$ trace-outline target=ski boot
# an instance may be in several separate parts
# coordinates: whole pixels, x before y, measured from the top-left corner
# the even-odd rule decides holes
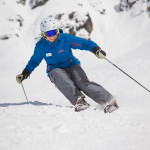
[[[85,109],[90,107],[90,106],[84,99],[84,97],[79,97],[76,102],[75,109],[75,111],[78,111],[85,110]]]
[[[104,108],[104,113],[110,113],[118,109],[119,107],[116,100],[110,100],[112,101],[108,102]]]

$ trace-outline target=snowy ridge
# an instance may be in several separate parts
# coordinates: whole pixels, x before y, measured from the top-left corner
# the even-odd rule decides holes
[[[16,84],[15,78],[17,74],[21,73],[31,56],[33,52],[35,44],[40,36],[39,24],[42,18],[49,15],[53,15],[64,14],[61,19],[62,24],[73,26],[77,29],[78,24],[75,24],[75,18],[69,22],[68,15],[76,11],[75,15],[81,19],[80,23],[86,20],[86,14],[90,15],[93,26],[93,29],[90,34],[82,30],[76,35],[87,35],[93,40],[103,49],[107,52],[107,58],[118,66],[150,90],[150,82],[149,78],[150,74],[150,29],[150,20],[144,4],[140,5],[141,0],[135,4],[130,10],[121,12],[117,11],[119,8],[120,0],[76,0],[66,0],[65,2],[60,0],[49,0],[44,5],[31,9],[30,0],[26,0],[24,5],[17,0],[12,1],[4,0],[0,0],[0,17],[1,21],[0,28],[0,37],[7,35],[5,40],[0,40],[0,113],[0,149],[5,150],[27,150],[31,149],[42,150],[48,149],[55,150],[101,150],[110,150],[110,148],[114,150],[149,150],[150,146],[149,142],[150,138],[150,132],[149,128],[150,124],[150,93],[149,93],[106,61],[97,59],[93,54],[77,50],[72,52],[80,60],[83,68],[86,72],[90,80],[99,83],[115,96],[120,107],[117,111],[110,114],[105,114],[98,104],[87,97],[85,98],[92,107],[82,112],[75,112],[68,100],[61,94],[49,80],[45,72],[47,66],[43,60],[40,65],[23,84],[29,100],[27,104],[21,85]],[[64,31],[69,32],[65,25]],[[92,108],[97,108],[96,111]]]

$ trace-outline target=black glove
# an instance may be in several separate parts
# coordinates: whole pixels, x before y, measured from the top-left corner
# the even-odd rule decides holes
[[[19,84],[25,79],[27,79],[30,74],[30,72],[26,69],[25,68],[22,72],[22,74],[17,75],[16,80]]]
[[[106,57],[106,52],[102,50],[99,46],[97,46],[93,48],[93,52],[98,58],[105,59]]]

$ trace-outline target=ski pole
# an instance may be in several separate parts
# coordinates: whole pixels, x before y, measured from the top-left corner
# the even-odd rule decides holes
[[[28,103],[28,99],[24,88],[22,82],[21,83],[23,90],[25,96]]]
[[[125,74],[130,78],[140,85],[142,87],[149,92],[150,92],[150,90],[149,90],[140,83],[133,78],[124,71],[117,66],[109,60],[106,58],[105,57],[106,60],[118,69]]]

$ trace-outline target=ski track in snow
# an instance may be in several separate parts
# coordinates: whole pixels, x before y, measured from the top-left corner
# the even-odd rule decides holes
[[[150,32],[149,28],[150,24],[148,16],[145,12],[138,16],[136,15],[142,10],[136,9],[127,12],[117,13],[114,8],[119,4],[119,0],[92,0],[88,1],[84,0],[80,1],[66,0],[64,4],[61,0],[48,1],[46,5],[39,7],[32,11],[26,2],[26,6],[16,5],[15,1],[11,2],[7,0],[5,6],[3,0],[0,4],[0,10],[6,13],[0,13],[1,22],[0,27],[0,33],[19,33],[20,38],[12,38],[8,40],[0,41],[0,68],[1,72],[0,77],[0,150],[30,150],[28,149],[44,150],[48,149],[55,150],[116,150],[150,150],[150,94],[136,83],[130,79],[117,69],[106,61],[98,59],[90,53],[81,51],[73,51],[74,55],[79,59],[90,80],[97,82],[103,86],[115,96],[120,107],[118,110],[110,114],[105,114],[99,106],[94,102],[90,98],[86,97],[87,101],[91,104],[90,108],[80,112],[74,112],[74,109],[68,101],[49,80],[45,73],[45,62],[42,62],[38,68],[34,72],[29,79],[23,82],[30,103],[27,103],[21,86],[16,83],[15,79],[16,75],[22,71],[33,52],[35,41],[33,38],[37,37],[39,33],[39,26],[41,19],[49,14],[64,13],[68,14],[74,10],[78,9],[79,13],[84,13],[88,11],[92,19],[94,26],[91,36],[92,40],[99,44],[102,49],[106,50],[108,58],[118,66],[150,90],[150,58]],[[18,23],[13,23],[9,24],[4,22],[10,18],[19,14],[24,18],[23,26],[22,30],[18,27]],[[106,15],[99,14],[99,6],[101,6],[100,10],[106,9]],[[85,6],[79,11],[79,4]]]

